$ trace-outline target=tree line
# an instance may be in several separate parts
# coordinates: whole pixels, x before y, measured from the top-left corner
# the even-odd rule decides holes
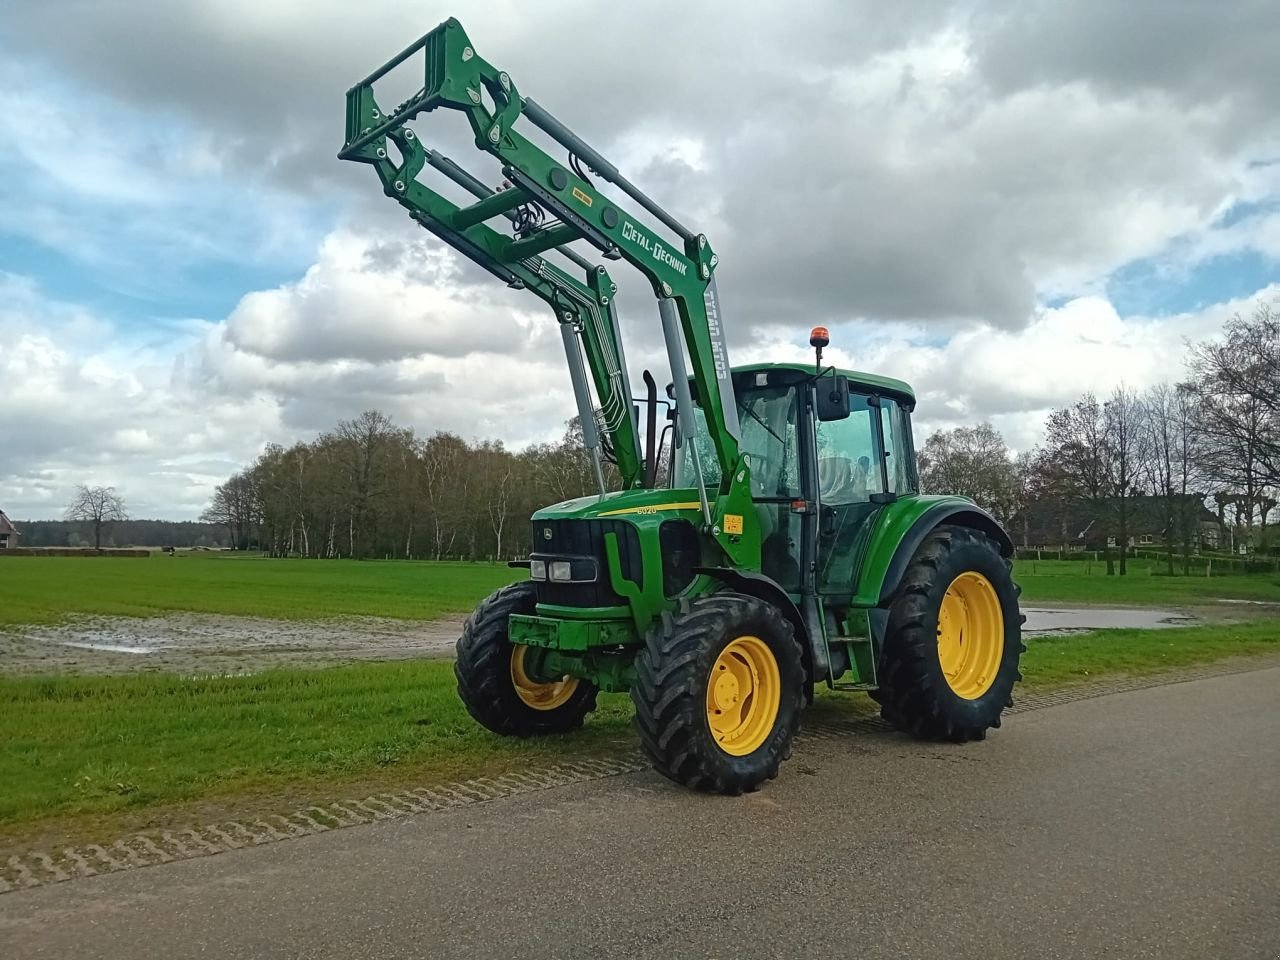
[[[200,519],[224,526],[235,549],[258,549],[275,556],[429,559],[506,559],[527,555],[530,548],[528,517],[539,507],[597,491],[593,469],[573,420],[562,439],[513,453],[496,440],[470,443],[447,431],[421,437],[377,411],[368,411],[309,442],[268,446],[255,462],[220,485]]]
[[[987,507],[1018,537],[1019,521],[1026,522],[1029,504],[1039,501],[1091,505],[1115,532],[1116,556],[1106,555],[1109,572],[1115,563],[1124,574],[1136,497],[1159,512],[1169,573],[1180,565],[1185,573],[1198,544],[1198,520],[1211,500],[1224,527],[1245,531],[1244,544],[1251,552],[1267,549],[1267,532],[1280,487],[1280,313],[1264,303],[1246,317],[1237,315],[1226,324],[1222,338],[1188,346],[1186,379],[1137,392],[1121,384],[1101,400],[1091,393],[1047,415],[1042,444],[1015,457],[990,423],[936,432],[924,442],[919,457],[921,485],[926,492],[961,493]],[[1063,527],[1064,545],[1076,533]]]
[[[1280,315],[1264,304],[1247,317],[1233,317],[1221,338],[1188,347],[1187,378],[1138,392],[1122,384],[1102,399],[1090,393],[1047,415],[1042,443],[1015,456],[990,423],[936,432],[922,444],[918,463],[923,491],[968,495],[992,511],[1024,543],[1027,505],[1040,501],[1088,506],[1108,520],[1118,546],[1107,562],[1125,571],[1135,498],[1143,498],[1143,512],[1159,511],[1169,570],[1187,569],[1199,543],[1198,521],[1210,496],[1225,527],[1243,529],[1251,549],[1263,549],[1280,485]],[[436,559],[506,559],[526,555],[530,548],[528,516],[539,507],[596,491],[593,470],[573,420],[561,440],[514,452],[495,441],[469,442],[447,431],[421,437],[377,411],[369,411],[307,442],[269,446],[253,463],[218,486],[202,520],[221,526],[234,549],[258,549],[277,556]],[[1061,540],[1068,545],[1076,535],[1063,514]]]

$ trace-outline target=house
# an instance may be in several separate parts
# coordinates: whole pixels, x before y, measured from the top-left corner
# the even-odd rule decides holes
[[[1106,498],[1098,501],[1046,499],[1031,501],[1011,519],[1009,530],[1019,548],[1045,550],[1081,550],[1100,551],[1118,546],[1120,498]],[[1180,521],[1188,525],[1192,550],[1216,550],[1225,540],[1222,524],[1214,513],[1206,508],[1204,498],[1196,493],[1174,497],[1172,507],[1174,514],[1172,525],[1166,515],[1169,506],[1162,497],[1132,496],[1125,500],[1128,544],[1130,548],[1160,549],[1171,539],[1176,543],[1181,540]]]
[[[0,510],[0,549],[4,549],[17,546],[17,540],[20,535],[20,533],[14,525],[4,513]]]

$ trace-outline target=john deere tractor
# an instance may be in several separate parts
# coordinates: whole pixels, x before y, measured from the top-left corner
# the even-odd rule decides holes
[[[523,737],[572,731],[595,708],[598,691],[630,691],[640,741],[659,772],[689,787],[733,795],[778,775],[816,685],[870,693],[889,721],[918,738],[959,742],[982,739],[1010,703],[1022,649],[1018,591],[1011,578],[1012,541],[994,518],[966,498],[919,495],[911,427],[914,392],[900,380],[821,365],[826,330],[813,329],[816,362],[730,366],[716,281],[718,259],[708,239],[669,214],[545,108],[519,93],[512,78],[480,57],[458,21],[450,18],[348,91],[343,158],[373,166],[386,193],[425,228],[509,286],[530,291],[549,305],[560,328],[587,452],[592,460],[599,493],[549,506],[533,514],[528,577],[487,597],[469,618],[457,645],[457,690],[470,715],[495,733]],[[633,399],[609,273],[570,245],[579,243],[636,268],[651,284],[672,377],[663,401],[647,371],[645,398]],[[497,190],[423,143],[409,123],[448,111],[465,116],[476,148],[497,160],[502,179]],[[389,109],[379,104],[374,88],[408,69],[418,92]],[[617,489],[607,489],[604,459],[616,465]]]

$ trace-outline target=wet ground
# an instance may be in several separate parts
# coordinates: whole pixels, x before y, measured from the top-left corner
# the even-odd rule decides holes
[[[452,654],[462,624],[460,620],[421,622],[374,618],[345,618],[336,620],[301,622],[203,614],[184,613],[152,618],[90,617],[74,619],[59,625],[18,627],[0,631],[0,674],[177,672],[185,674],[248,673],[275,666],[322,666],[364,660],[391,660]]]
[[[1023,612],[1027,618],[1022,632],[1027,636],[1083,632],[1104,629],[1158,629],[1194,625],[1200,619],[1185,611],[1149,608],[1057,607],[1023,606]]]
[[[0,631],[0,674],[19,675],[62,673],[114,674],[144,672],[174,672],[186,674],[222,674],[247,673],[278,666],[305,667],[366,660],[388,660],[451,655],[462,625],[462,620],[423,622],[375,618],[355,618],[302,622],[190,613],[181,613],[152,618],[94,617],[77,618],[58,625],[16,627]],[[1168,609],[1041,606],[1027,606],[1024,634],[1029,637],[1115,628],[1161,629],[1194,624],[1205,618],[1222,619],[1211,610],[1181,611]]]

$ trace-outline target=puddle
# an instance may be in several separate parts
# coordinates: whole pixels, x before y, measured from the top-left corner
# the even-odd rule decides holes
[[[0,630],[0,674],[16,675],[85,673],[100,674],[163,672],[192,676],[239,675],[282,666],[303,667],[358,661],[451,656],[461,628],[461,620],[426,622],[363,618],[302,622],[201,614],[173,614],[152,618],[85,617],[55,626],[29,626]],[[1130,608],[1061,608],[1038,606],[1023,608],[1027,618],[1023,634],[1032,637],[1117,628],[1161,629],[1194,624],[1198,620],[1175,610]]]
[[[1093,607],[1071,608],[1023,607],[1027,619],[1023,629],[1024,636],[1075,633],[1106,629],[1164,629],[1197,624],[1198,620],[1182,612],[1150,608],[1101,608]]]
[[[20,674],[172,672],[187,675],[238,675],[281,666],[320,666],[364,660],[388,660],[451,655],[462,625],[458,620],[426,622],[367,618],[350,618],[304,622],[202,614],[173,614],[151,618],[82,617],[54,626],[26,626],[0,630],[0,674]]]
[[[110,652],[130,654],[147,654],[155,652],[156,647],[132,646],[120,644],[68,641],[53,641],[63,646],[89,650],[98,650]]]

